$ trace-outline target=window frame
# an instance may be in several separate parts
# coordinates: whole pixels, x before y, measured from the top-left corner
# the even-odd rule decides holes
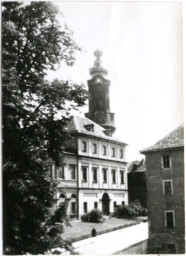
[[[71,180],[76,180],[76,165],[70,164],[70,170],[71,170]],[[74,168],[73,170],[72,168]],[[73,176],[72,174],[74,174]],[[74,173],[73,173],[74,172]]]
[[[175,228],[176,227],[175,222],[175,214],[174,210],[167,210],[163,213],[165,213],[165,228],[169,228],[167,229],[171,228]],[[167,215],[167,213],[172,213],[172,220],[173,226],[168,226]]]
[[[83,202],[83,207],[84,213],[85,215],[88,211],[88,203],[87,202]]]
[[[88,166],[83,166],[81,167],[82,173],[82,180],[83,182],[87,182],[88,178]],[[86,172],[85,177],[86,175],[86,179],[84,179],[84,170],[86,169],[85,174]]]
[[[56,166],[56,171],[57,179],[61,179],[64,180],[65,178],[65,164],[60,165],[62,166]],[[59,170],[61,167],[61,171]]]
[[[82,152],[87,153],[88,152],[87,150],[88,146],[87,148],[88,142],[84,140],[82,140]]]
[[[112,151],[112,153],[111,157],[114,157],[112,158],[116,157],[116,148],[115,147],[111,147]]]
[[[94,202],[94,209],[98,209],[98,202]]]
[[[112,184],[116,184],[116,169],[112,169],[111,171],[112,173]]]
[[[162,162],[162,168],[165,169],[170,169],[172,167],[171,160],[171,156],[169,155],[163,155],[161,159],[163,160],[161,160]],[[169,159],[166,159],[167,158]]]
[[[93,183],[98,183],[98,167],[92,167],[93,181]],[[97,177],[96,178],[96,179],[93,178]]]
[[[169,196],[173,195],[173,183],[172,179],[168,180],[163,180],[163,195],[165,196]],[[166,182],[170,182],[171,186],[170,185],[171,191],[171,193],[170,194],[166,194],[165,184]]]
[[[107,146],[106,145],[102,145],[103,153],[102,151],[103,154],[101,155],[106,156],[107,154]]]
[[[108,183],[108,169],[106,168],[102,168],[103,174],[103,183]]]
[[[92,146],[93,144],[93,149],[92,153],[95,154],[97,154],[97,143],[93,143]]]
[[[124,175],[125,171],[124,170],[120,170],[120,184],[125,184],[125,179]]]
[[[120,159],[123,159],[124,157],[124,153],[123,149],[120,149]]]
[[[71,214],[75,215],[76,213],[76,202],[71,202]],[[73,207],[74,205],[74,209]],[[74,210],[74,211],[73,212],[73,210]]]

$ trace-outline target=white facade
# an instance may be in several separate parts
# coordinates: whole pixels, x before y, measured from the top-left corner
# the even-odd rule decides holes
[[[111,137],[107,136],[103,137],[92,133],[84,135],[83,132],[73,135],[73,142],[75,146],[75,152],[64,152],[62,162],[60,166],[53,167],[53,177],[56,177],[59,183],[56,199],[56,206],[57,206],[65,201],[69,201],[68,210],[68,214],[74,217],[80,218],[83,214],[96,208],[100,210],[105,214],[109,214],[114,213],[114,209],[117,205],[128,204],[128,192],[127,175],[125,157],[125,152],[126,144],[118,141]],[[89,119],[86,118],[86,122],[88,120],[92,123]]]

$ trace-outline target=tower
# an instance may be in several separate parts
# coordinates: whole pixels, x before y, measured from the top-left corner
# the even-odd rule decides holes
[[[90,119],[100,125],[104,128],[106,129],[106,134],[112,136],[112,135],[115,130],[114,117],[114,113],[110,113],[110,98],[109,93],[110,81],[104,78],[107,74],[107,70],[102,67],[101,64],[101,60],[102,52],[98,50],[93,53],[94,54],[96,58],[94,64],[94,65],[90,70],[90,75],[92,76],[91,80],[88,80],[89,94],[89,111],[90,112],[86,113],[86,117]]]

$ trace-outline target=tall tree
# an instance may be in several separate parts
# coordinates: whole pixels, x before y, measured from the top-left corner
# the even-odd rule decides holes
[[[73,108],[77,108],[84,105],[86,98],[86,90],[81,86],[65,81],[61,81],[55,80],[51,83],[44,80],[47,69],[55,69],[57,64],[64,60],[67,65],[72,65],[75,59],[75,52],[80,49],[74,41],[71,32],[65,24],[59,24],[57,17],[59,14],[57,8],[49,2],[32,2],[26,5],[18,2],[3,2],[2,7],[2,74],[3,98],[3,230],[4,254],[21,254],[30,253],[34,254],[43,253],[49,249],[51,245],[50,240],[50,226],[47,225],[50,214],[49,208],[52,206],[57,183],[48,176],[47,159],[52,158],[57,162],[60,161],[63,143],[66,138],[65,125],[68,120],[69,111]]]

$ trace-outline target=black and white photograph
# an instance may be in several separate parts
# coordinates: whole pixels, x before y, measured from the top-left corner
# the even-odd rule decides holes
[[[118,255],[151,254],[185,254],[184,134],[183,43],[183,1],[21,1],[1,1],[1,95],[2,103],[1,114],[2,128],[1,132],[2,144],[2,228],[1,247],[3,255]]]

